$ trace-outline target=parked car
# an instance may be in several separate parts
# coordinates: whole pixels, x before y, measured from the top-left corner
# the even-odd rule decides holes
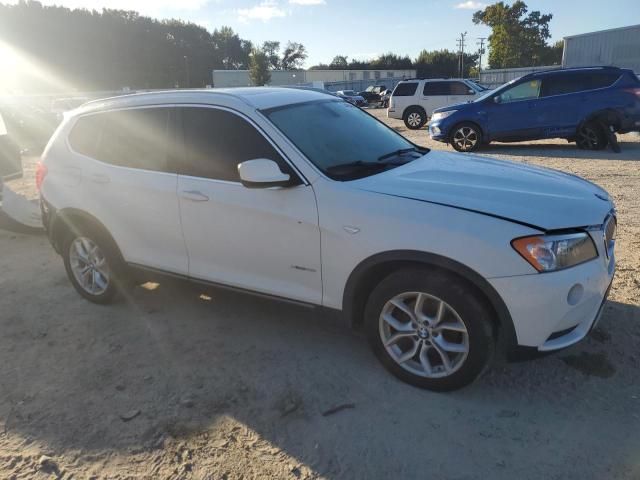
[[[473,100],[482,93],[482,88],[470,80],[456,79],[416,79],[398,82],[391,96],[387,113],[389,118],[402,119],[408,129],[419,129],[423,127],[435,109],[449,105]]]
[[[2,179],[6,180],[22,176],[22,165],[20,149],[18,145],[10,134],[1,112],[0,113],[0,195],[2,188]]]
[[[609,141],[609,128],[621,133],[640,130],[640,82],[632,71],[613,67],[593,67],[555,70],[533,73],[512,81],[497,89],[486,93],[471,103],[454,105],[436,110],[429,125],[429,131],[432,139],[449,143],[458,151],[469,152],[493,141],[507,142],[549,138],[563,138],[576,143],[579,148],[597,150],[605,148]]]
[[[345,100],[350,103],[359,107],[367,106],[367,101],[361,96],[357,94],[352,90],[341,90],[336,92],[337,95]]]
[[[368,87],[363,91],[357,94],[361,96],[369,103],[379,103],[381,98],[381,93],[388,89],[385,85],[373,85]]]
[[[62,256],[69,280],[82,297],[96,303],[110,303],[136,271],[166,272],[177,277],[234,288],[341,312],[355,326],[364,328],[374,350],[385,367],[405,382],[435,390],[451,390],[470,383],[486,368],[495,350],[513,355],[521,351],[553,351],[573,344],[584,338],[597,321],[614,275],[615,209],[606,191],[573,175],[517,163],[422,149],[357,107],[324,93],[283,88],[236,89],[177,91],[128,96],[91,103],[67,115],[47,147],[37,173],[43,218],[52,245]]]

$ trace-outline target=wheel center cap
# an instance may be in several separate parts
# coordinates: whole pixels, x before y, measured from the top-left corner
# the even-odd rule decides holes
[[[421,327],[419,328],[418,329],[418,336],[423,339],[425,339],[429,338],[430,335],[428,329],[425,327]]]

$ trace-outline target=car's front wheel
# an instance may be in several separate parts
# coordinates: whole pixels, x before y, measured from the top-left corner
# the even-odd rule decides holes
[[[471,152],[475,151],[480,147],[482,140],[482,134],[479,128],[475,125],[471,123],[462,123],[454,127],[450,136],[450,143],[455,150],[459,152]]]
[[[476,379],[484,370],[493,355],[494,341],[489,312],[474,290],[456,277],[442,272],[418,268],[399,270],[386,278],[371,293],[365,311],[365,319],[368,336],[374,351],[385,367],[398,378],[412,385],[436,391],[449,391],[464,387]]]
[[[109,244],[98,236],[90,233],[79,233],[69,234],[65,240],[62,251],[63,259],[67,275],[77,292],[85,298],[94,303],[103,304],[112,303],[117,293],[118,274],[121,270],[120,262]]]
[[[577,133],[576,142],[578,148],[588,150],[600,150],[605,149],[608,143],[607,134],[602,126],[598,123],[594,121],[590,121],[580,126]]]

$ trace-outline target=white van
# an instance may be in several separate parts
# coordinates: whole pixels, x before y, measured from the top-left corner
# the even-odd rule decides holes
[[[435,109],[455,104],[474,100],[480,94],[484,91],[482,87],[470,80],[464,79],[416,79],[399,82],[392,93],[387,113],[389,118],[402,119],[408,129],[419,129],[423,127]]]

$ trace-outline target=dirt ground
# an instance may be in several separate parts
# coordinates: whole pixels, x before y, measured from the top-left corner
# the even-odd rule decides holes
[[[628,135],[620,139],[623,153],[580,151],[560,140],[492,146],[481,154],[556,168],[586,177],[607,189],[616,200],[619,216],[617,276],[599,328],[581,344],[536,361],[496,366],[473,386],[447,395],[415,389],[396,380],[378,364],[361,335],[346,328],[339,320],[305,308],[169,281],[137,288],[115,306],[101,307],[82,300],[68,283],[62,263],[43,236],[0,230],[0,478],[31,479],[174,479],[322,478],[327,479],[541,479],[640,479],[640,136]],[[425,131],[407,132],[401,122],[390,121],[390,125],[420,144],[438,149],[449,148],[429,141]],[[27,165],[27,179],[20,185],[28,190],[33,168]],[[0,228],[13,226],[0,218]]]

